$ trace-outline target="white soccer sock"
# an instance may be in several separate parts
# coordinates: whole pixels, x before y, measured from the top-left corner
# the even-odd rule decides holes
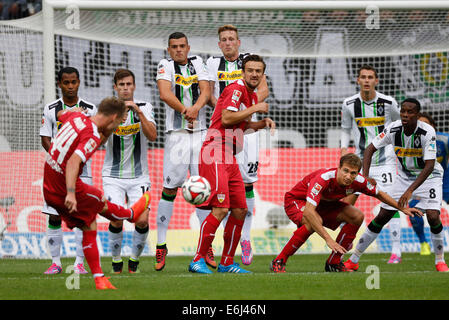
[[[131,259],[136,260],[138,260],[142,253],[145,247],[147,240],[146,242],[149,232],[149,228],[147,227],[143,229],[136,227],[133,233],[132,244],[132,248]]]
[[[252,222],[254,209],[255,205],[255,198],[253,197],[251,198],[246,198],[246,201],[248,209],[247,215],[246,215],[242,229],[241,237],[240,241],[246,240],[250,240],[250,235]]]
[[[73,230],[75,235],[76,250],[76,254],[75,265],[76,265],[84,263],[84,255],[82,242],[83,238],[83,234],[82,230],[78,228],[74,228]]]
[[[166,235],[173,211],[174,203],[173,201],[168,201],[161,198],[159,202],[157,214],[157,243],[158,245],[166,243]]]
[[[61,249],[63,233],[61,227],[57,228],[53,228],[49,227],[47,231],[47,241],[50,254],[52,258],[52,263],[54,263],[59,266],[61,266],[61,259],[60,261],[61,253]]]
[[[121,229],[115,228],[111,225],[110,224],[108,234],[109,232],[109,243],[112,257],[112,261],[113,261],[117,262],[121,260],[121,253],[123,238],[123,230]],[[114,232],[111,231],[112,228]]]
[[[373,232],[367,228],[360,238],[358,243],[353,253],[350,258],[350,260],[354,263],[358,263],[359,260],[361,256],[373,241],[377,238],[379,234]]]
[[[199,222],[200,227],[204,221],[211,211],[209,210],[205,210],[197,208],[196,210],[196,214],[198,218]]]
[[[392,244],[392,251],[391,253],[396,255],[401,258],[401,221],[400,217],[393,217],[389,222],[389,227]]]
[[[432,233],[434,232],[430,232],[434,251],[435,255],[435,265],[439,262],[445,262],[444,257],[444,236],[443,232],[436,234]]]

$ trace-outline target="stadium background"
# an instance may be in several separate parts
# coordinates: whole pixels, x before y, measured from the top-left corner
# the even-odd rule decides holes
[[[162,186],[162,158],[164,143],[164,105],[160,102],[155,79],[157,63],[168,54],[165,50],[168,34],[176,30],[184,31],[189,38],[192,54],[199,54],[205,59],[212,54],[218,54],[216,30],[219,25],[232,23],[239,27],[242,42],[241,51],[261,54],[266,60],[269,89],[270,116],[277,122],[279,131],[273,139],[263,133],[259,182],[255,184],[256,210],[253,225],[252,241],[256,255],[277,253],[289,238],[293,225],[286,217],[282,207],[283,195],[305,174],[318,168],[336,166],[339,155],[340,106],[344,98],[357,92],[356,71],[361,64],[368,63],[377,68],[380,78],[379,91],[401,100],[405,97],[417,97],[436,119],[439,130],[449,132],[448,86],[449,64],[446,51],[435,45],[444,46],[449,30],[446,10],[394,13],[381,20],[381,29],[367,29],[359,11],[328,11],[312,15],[293,11],[208,13],[167,11],[163,12],[83,12],[80,19],[90,27],[75,31],[72,35],[55,35],[55,69],[70,65],[79,69],[81,76],[80,96],[96,104],[105,96],[113,95],[112,76],[117,68],[129,68],[136,73],[136,99],[149,101],[154,105],[159,139],[149,145],[148,157],[152,183],[152,212],[150,220],[150,244],[144,253],[149,254],[154,250],[156,231],[155,214]],[[40,213],[42,205],[42,169],[45,156],[40,143],[39,131],[44,101],[42,30],[42,17],[40,13],[32,17],[0,25],[0,134],[2,138],[0,145],[0,195],[14,197],[15,203],[6,210],[1,208],[0,228],[10,222],[0,247],[0,256],[47,257],[45,235],[47,227],[46,217]],[[196,244],[198,226],[193,208],[178,195],[168,237],[171,254],[193,254]],[[419,245],[408,220],[402,217],[403,251],[419,251]],[[365,213],[367,223],[372,219],[377,202],[362,195],[357,204]],[[100,252],[109,255],[106,220],[99,218]],[[327,252],[324,242],[315,236],[300,252]],[[94,183],[101,188],[101,165],[104,153],[101,149],[94,157]],[[386,227],[372,251],[390,251],[389,231]],[[74,256],[73,234],[64,236],[63,255]],[[449,243],[447,208],[443,208],[443,223],[445,227],[445,245]],[[63,25],[65,17],[61,12],[55,16],[59,25]],[[126,233],[124,251],[129,250],[130,233]],[[219,235],[214,246],[219,253],[222,239]],[[114,26],[110,33],[103,31],[109,25]],[[122,42],[123,35],[129,35],[130,41]],[[263,29],[253,27],[264,22]],[[131,230],[132,226],[126,223],[125,230]],[[420,16],[418,20],[411,20],[413,16]],[[120,37],[113,34],[120,29]],[[141,45],[134,44],[140,38]]]

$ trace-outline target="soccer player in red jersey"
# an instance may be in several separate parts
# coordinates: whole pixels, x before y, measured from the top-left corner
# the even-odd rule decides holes
[[[348,153],[340,158],[339,168],[319,169],[306,176],[289,191],[285,194],[284,207],[287,215],[298,227],[279,255],[272,261],[271,270],[277,273],[285,271],[286,262],[306,241],[313,232],[317,232],[325,241],[332,252],[326,262],[324,271],[333,272],[353,271],[346,269],[342,261],[342,257],[350,248],[358,230],[364,219],[363,213],[357,208],[340,200],[357,191],[373,197],[403,212],[408,216],[421,215],[419,210],[400,207],[398,203],[386,193],[377,189],[374,180],[366,178],[359,173],[362,167],[362,162],[356,154]],[[336,239],[332,239],[324,227],[334,230],[343,222],[345,223]]]
[[[230,215],[224,231],[224,243],[223,252],[217,272],[249,273],[234,262],[235,251],[240,239],[242,228],[247,211],[245,188],[238,164],[234,155],[242,150],[244,132],[253,132],[268,127],[274,130],[275,122],[269,118],[253,122],[250,117],[255,113],[267,114],[268,110],[268,104],[264,102],[258,103],[257,96],[254,91],[262,80],[265,69],[265,64],[262,58],[256,55],[250,55],[243,60],[242,67],[243,78],[227,86],[218,99],[205,140],[202,147],[199,162],[199,174],[210,182],[212,189],[210,197],[200,208],[212,211],[201,225],[197,251],[189,267],[189,271],[197,273],[212,273],[207,267],[204,259],[213,240],[218,227],[230,210]]]
[[[100,259],[96,240],[97,232],[96,217],[98,213],[112,221],[123,220],[127,219],[132,222],[148,217],[149,192],[145,193],[129,210],[106,200],[100,190],[90,185],[86,184],[79,178],[85,162],[89,159],[100,145],[105,142],[110,135],[124,119],[127,109],[125,102],[114,97],[105,99],[101,102],[96,115],[89,117],[81,112],[72,112],[68,110],[61,110],[58,114],[58,118],[62,123],[62,127],[51,144],[44,168],[44,179],[43,190],[45,201],[59,212],[62,219],[69,228],[79,227],[83,232],[83,248],[84,254],[95,280],[97,289],[116,289],[104,275],[100,265]]]

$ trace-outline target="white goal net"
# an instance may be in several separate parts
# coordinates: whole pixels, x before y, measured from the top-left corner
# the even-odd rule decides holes
[[[358,92],[355,73],[362,64],[372,64],[377,70],[380,80],[377,91],[393,96],[399,102],[408,97],[418,98],[426,111],[434,117],[438,131],[449,132],[449,10],[430,1],[429,9],[409,7],[410,1],[404,3],[403,8],[364,7],[350,8],[336,6],[295,9],[296,1],[278,2],[279,8],[259,10],[269,2],[246,1],[247,9],[231,10],[234,2],[228,2],[226,9],[206,9],[212,1],[197,1],[194,8],[143,9],[126,7],[126,1],[110,2],[114,10],[95,8],[89,11],[69,0],[66,7],[59,6],[54,12],[54,68],[53,73],[66,66],[76,67],[80,72],[81,84],[78,96],[97,104],[105,97],[114,94],[112,76],[118,68],[128,68],[136,74],[136,99],[148,101],[154,105],[158,132],[157,141],[148,145],[148,157],[152,186],[149,246],[144,253],[153,254],[156,242],[156,212],[162,189],[165,114],[155,81],[157,65],[162,58],[169,57],[166,51],[168,35],[179,30],[187,35],[192,54],[200,54],[205,60],[211,55],[219,55],[217,30],[220,25],[232,24],[238,27],[241,40],[241,51],[261,54],[267,63],[270,115],[277,123],[278,131],[266,150],[266,144],[261,146],[261,159],[270,160],[260,164],[259,180],[255,185],[256,202],[251,237],[254,254],[276,254],[282,249],[295,227],[283,211],[283,197],[304,175],[319,168],[337,166],[340,152],[340,112],[343,99]],[[39,133],[43,108],[49,98],[43,93],[51,87],[54,100],[61,95],[55,84],[45,81],[44,54],[48,54],[44,45],[44,25],[43,12],[29,18],[0,23],[0,231],[5,229],[0,244],[0,256],[47,257],[46,239],[47,217],[41,213],[43,201],[41,190],[44,158]],[[199,226],[192,206],[186,203],[179,192],[176,199],[167,241],[171,254],[193,254],[197,244]],[[420,246],[409,219],[402,215],[402,251],[418,251]],[[374,216],[379,201],[361,195],[356,205],[364,212],[366,225]],[[101,170],[105,150],[98,150],[93,159],[94,184],[102,189]],[[389,229],[385,227],[371,251],[389,252],[391,248]],[[100,252],[105,255],[110,254],[106,220],[99,219]],[[324,242],[314,235],[299,252],[328,252]],[[74,235],[64,227],[63,256],[75,255]],[[446,246],[449,245],[449,216],[445,203],[442,210]],[[214,246],[219,255],[222,237],[217,235]],[[124,250],[130,250],[131,232],[125,238]],[[429,228],[425,221],[425,232],[430,243]],[[124,229],[129,232],[133,227],[127,224]],[[117,3],[124,5],[120,11]]]

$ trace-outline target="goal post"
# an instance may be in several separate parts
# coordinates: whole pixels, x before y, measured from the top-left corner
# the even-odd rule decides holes
[[[296,228],[284,213],[283,195],[307,173],[319,168],[336,166],[339,156],[340,112],[343,99],[357,93],[356,71],[365,62],[377,68],[380,80],[378,90],[400,101],[407,97],[417,97],[423,106],[435,119],[438,131],[449,132],[449,2],[443,1],[81,1],[43,0],[43,12],[24,19],[0,22],[0,146],[1,196],[15,201],[0,201],[0,231],[7,226],[0,248],[0,256],[47,257],[45,238],[47,228],[46,219],[40,212],[43,201],[41,191],[44,154],[40,144],[39,130],[43,106],[61,96],[54,77],[60,68],[69,65],[79,69],[81,81],[79,96],[98,105],[102,98],[113,95],[112,78],[116,68],[129,68],[136,73],[136,99],[149,101],[154,107],[158,131],[158,139],[149,145],[148,157],[152,186],[149,247],[145,254],[154,253],[156,233],[156,213],[162,188],[162,177],[165,121],[164,103],[160,101],[155,79],[158,62],[167,56],[167,37],[173,32],[182,30],[188,37],[192,54],[199,54],[204,60],[213,55],[222,55],[218,45],[217,27],[231,23],[238,27],[242,51],[260,54],[267,63],[266,74],[270,92],[267,102],[270,106],[270,115],[277,123],[278,131],[274,137],[261,133],[260,158],[267,161],[259,165],[259,180],[254,184],[256,204],[251,237],[255,254],[277,254]],[[178,191],[167,240],[170,254],[194,254],[199,226],[192,206],[186,203]],[[401,215],[403,251],[418,251],[420,246],[408,219]],[[365,224],[373,218],[378,209],[378,201],[361,195],[356,205],[365,213]],[[105,150],[98,150],[93,159],[94,184],[102,189],[101,170]],[[391,247],[389,230],[387,226],[370,250],[374,252],[388,252]],[[299,252],[304,253],[329,252],[322,240],[315,235]],[[99,218],[100,252],[109,255],[107,238],[107,222]],[[63,250],[64,255],[74,255],[73,239],[69,232]],[[449,239],[447,205],[442,210],[446,247]],[[221,227],[214,243],[217,255],[221,253],[222,240]],[[125,247],[129,245],[132,226],[125,223]],[[426,221],[426,237],[430,240],[428,225]]]

